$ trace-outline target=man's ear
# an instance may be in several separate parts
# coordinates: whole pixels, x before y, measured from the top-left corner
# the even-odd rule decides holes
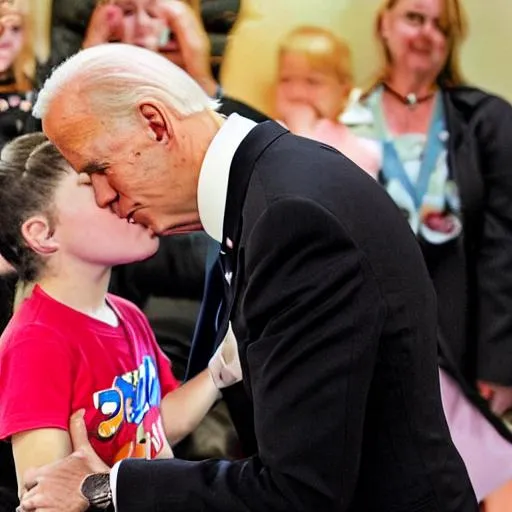
[[[148,136],[154,141],[168,143],[172,137],[173,133],[172,127],[170,121],[159,106],[149,103],[144,103],[139,105],[139,111],[145,123]]]
[[[26,220],[23,224],[21,229],[23,238],[29,247],[38,254],[43,255],[49,255],[57,252],[59,248],[59,244],[55,239],[53,232],[48,219],[43,216],[34,216]]]

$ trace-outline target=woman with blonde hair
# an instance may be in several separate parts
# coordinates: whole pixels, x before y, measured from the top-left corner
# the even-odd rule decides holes
[[[512,158],[512,108],[505,100],[465,84],[460,71],[459,50],[467,34],[467,23],[460,0],[386,0],[377,14],[375,27],[377,39],[383,54],[383,62],[376,79],[361,100],[367,110],[369,122],[356,131],[374,139],[381,144],[382,159],[378,179],[403,211],[418,239],[438,295],[439,325],[442,359],[441,385],[445,410],[454,441],[467,465],[477,495],[481,500],[512,475],[512,437],[500,418],[512,408],[512,273],[512,252],[508,248],[512,242],[512,174],[509,169]],[[488,402],[484,405],[478,394],[478,388],[485,389]]]
[[[0,0],[0,147],[13,138],[28,131],[33,130],[34,126],[31,116],[36,60],[33,46],[32,35],[33,29],[28,0]]]
[[[339,150],[365,170],[374,175],[378,169],[378,151],[374,142],[355,135],[339,120],[347,105],[353,88],[352,60],[350,48],[345,42],[326,29],[314,26],[302,26],[293,30],[285,36],[279,47],[278,64],[278,75],[275,104],[276,116],[293,133],[320,141]]]

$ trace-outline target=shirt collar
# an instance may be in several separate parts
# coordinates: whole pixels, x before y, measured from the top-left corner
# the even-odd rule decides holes
[[[235,153],[243,140],[257,124],[253,121],[236,114],[231,114],[222,125],[207,150],[200,172],[198,183],[198,207],[200,219],[205,232],[218,242],[222,244],[223,228],[228,184],[231,165]]]

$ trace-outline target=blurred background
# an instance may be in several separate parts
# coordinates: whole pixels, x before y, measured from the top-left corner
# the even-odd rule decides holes
[[[274,0],[202,0],[200,5],[204,23],[212,39],[213,61],[217,65],[222,61],[220,75],[223,87],[229,95],[238,98],[268,114],[272,113],[272,85],[275,80],[277,45],[279,39],[291,29],[304,24],[315,24],[329,29],[349,43],[353,52],[356,84],[363,85],[371,78],[371,70],[375,69],[378,56],[374,42],[372,25],[379,0]],[[470,36],[462,48],[462,68],[468,81],[512,100],[512,68],[507,62],[508,48],[505,43],[509,38],[512,21],[512,2],[508,0],[463,0],[469,18]],[[36,47],[39,60],[45,61],[53,47],[72,45],[70,33],[84,31],[90,11],[91,0],[31,0],[34,15]],[[228,38],[226,33],[232,27]]]

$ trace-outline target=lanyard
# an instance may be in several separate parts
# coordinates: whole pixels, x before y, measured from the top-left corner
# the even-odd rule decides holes
[[[416,184],[412,183],[399,156],[392,138],[387,131],[381,108],[375,103],[381,99],[381,89],[376,96],[374,104],[374,113],[377,132],[383,141],[383,149],[382,172],[387,181],[394,179],[400,182],[414,202],[416,209],[419,210],[427,192],[432,172],[435,170],[437,161],[445,148],[445,128],[444,115],[441,94],[436,95],[432,120],[429,129],[423,155],[421,161],[418,179]]]

